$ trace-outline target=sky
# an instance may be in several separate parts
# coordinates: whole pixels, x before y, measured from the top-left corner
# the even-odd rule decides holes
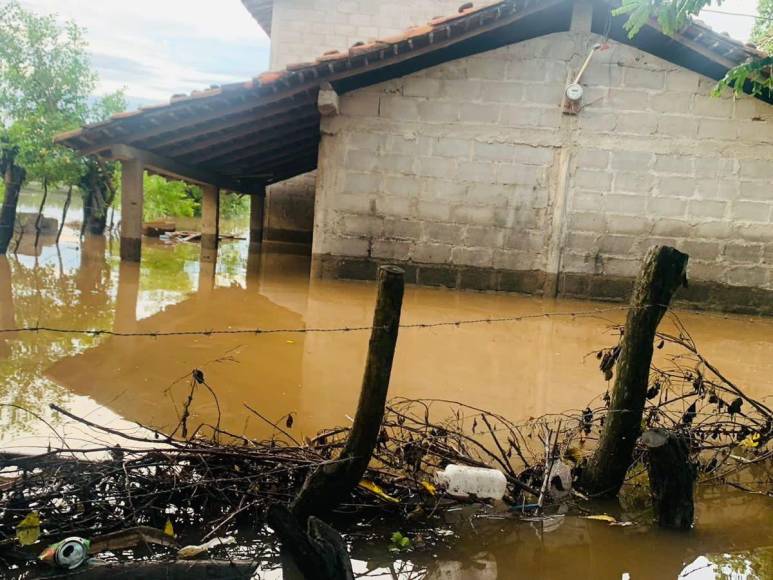
[[[186,93],[212,85],[247,80],[265,70],[268,66],[270,41],[239,0],[20,0],[23,5],[40,13],[56,13],[85,27],[93,64],[100,77],[98,91],[101,95],[124,87],[130,108],[165,101],[173,94]],[[704,12],[700,18],[719,32],[726,32],[740,40],[747,40],[754,23],[752,18]],[[720,7],[713,6],[712,10],[756,15],[757,0],[725,0]]]
[[[39,13],[56,13],[64,19],[72,19],[85,29],[93,64],[100,77],[98,92],[102,94],[125,88],[130,107],[166,101],[175,93],[187,93],[213,85],[247,80],[267,68],[270,41],[239,0],[21,0],[22,5]]]

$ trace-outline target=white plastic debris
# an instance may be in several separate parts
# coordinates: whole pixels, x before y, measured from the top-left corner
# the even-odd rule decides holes
[[[444,487],[450,495],[463,498],[474,497],[485,499],[501,500],[506,492],[507,482],[505,475],[500,470],[456,465],[448,465],[444,471],[436,473],[435,479],[438,484]]]
[[[236,544],[236,539],[231,536],[221,538],[215,538],[201,545],[191,545],[181,548],[178,552],[178,557],[182,559],[187,559],[195,557],[214,548],[225,545]]]

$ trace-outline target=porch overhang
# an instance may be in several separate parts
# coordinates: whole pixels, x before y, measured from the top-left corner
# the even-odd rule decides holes
[[[184,97],[173,98],[169,104],[117,115],[109,120],[58,136],[57,141],[86,155],[98,155],[107,159],[125,160],[129,158],[139,159],[150,172],[193,183],[214,185],[226,190],[248,194],[260,191],[265,185],[313,170],[316,166],[319,135],[319,114],[316,107],[317,88],[311,86],[288,94],[261,95],[261,84],[249,82],[212,89]]]

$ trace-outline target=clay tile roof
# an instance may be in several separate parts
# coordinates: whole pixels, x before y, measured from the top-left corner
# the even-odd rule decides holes
[[[321,63],[325,62],[338,60],[344,58],[345,58],[346,54],[334,49],[333,51],[328,51],[316,59],[316,63]]]
[[[375,42],[356,44],[349,49],[348,54],[352,57],[367,54],[372,52],[376,52],[383,49],[387,48],[391,45],[382,41],[375,41]]]
[[[274,83],[282,78],[286,76],[286,71],[269,71],[262,73],[257,77],[258,83],[262,86],[268,85]]]

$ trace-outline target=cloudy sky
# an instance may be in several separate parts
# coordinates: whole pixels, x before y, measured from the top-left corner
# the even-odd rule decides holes
[[[269,39],[238,0],[20,0],[23,5],[40,13],[56,13],[85,27],[94,65],[101,79],[99,90],[104,93],[125,87],[130,103],[134,105],[165,101],[173,94],[205,88],[210,85],[245,80],[266,69],[268,63]]]
[[[101,78],[99,90],[104,93],[125,87],[131,107],[166,100],[173,94],[204,88],[210,85],[245,80],[266,69],[268,65],[269,40],[243,6],[240,0],[21,0],[22,5],[42,13],[57,13],[63,18],[72,19],[86,28],[94,65]],[[754,22],[753,18],[705,12],[701,18],[718,31],[727,31],[735,38],[747,40]],[[726,0],[717,11],[756,14],[757,0]]]

